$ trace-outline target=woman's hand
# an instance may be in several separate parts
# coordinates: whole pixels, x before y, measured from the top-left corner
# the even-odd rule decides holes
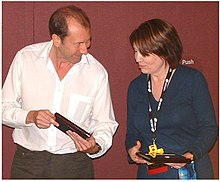
[[[180,169],[182,167],[186,165],[186,163],[164,163],[167,165],[171,167],[176,169]]]
[[[140,163],[143,164],[149,164],[147,165],[152,164],[148,162],[135,154],[140,151],[141,145],[140,141],[137,141],[136,144],[136,146],[135,146],[130,149],[129,148],[128,154],[129,152],[130,157],[135,163],[140,164]]]
[[[176,169],[178,169],[186,165],[186,163],[165,163],[165,164],[170,166]],[[189,159],[193,160],[193,154],[189,152],[188,152],[183,155],[183,156],[187,158],[188,159]]]

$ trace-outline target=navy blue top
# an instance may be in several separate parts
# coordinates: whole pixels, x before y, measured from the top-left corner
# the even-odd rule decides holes
[[[157,124],[156,141],[158,148],[162,147],[166,153],[175,153],[181,155],[190,150],[196,157],[195,165],[198,178],[212,178],[213,173],[210,159],[208,153],[215,141],[217,136],[217,125],[212,100],[208,88],[207,82],[201,72],[193,68],[181,65],[179,65],[176,70],[165,94]],[[152,144],[152,134],[149,121],[148,106],[149,100],[147,94],[147,74],[142,74],[130,83],[128,91],[128,125],[126,137],[126,149],[128,150],[136,145],[137,140],[141,141],[142,145],[141,151],[148,152],[148,146]],[[148,176],[145,164],[140,164],[138,168],[138,178],[177,178],[177,170],[170,167],[168,172],[152,176]],[[155,109],[157,105],[157,101],[153,98],[151,101]],[[130,157],[128,162],[131,162]]]

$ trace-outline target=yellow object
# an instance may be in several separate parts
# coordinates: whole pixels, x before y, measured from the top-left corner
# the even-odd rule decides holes
[[[154,145],[150,145],[149,148],[149,155],[153,157],[154,158],[155,158],[157,154],[163,154],[164,152],[163,148],[159,148],[159,150],[156,145],[157,144],[152,144]]]

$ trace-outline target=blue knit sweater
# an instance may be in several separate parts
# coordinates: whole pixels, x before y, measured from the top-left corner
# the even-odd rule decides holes
[[[212,178],[213,173],[212,166],[208,153],[212,147],[217,137],[217,125],[212,100],[208,89],[208,85],[206,80],[201,72],[193,68],[181,65],[179,65],[174,74],[167,90],[166,91],[160,112],[160,115],[157,123],[156,140],[157,145],[165,150],[165,153],[175,153],[181,155],[187,151],[191,151],[196,157],[195,165],[198,178]],[[147,74],[142,74],[130,83],[128,91],[128,122],[126,138],[126,148],[127,150],[136,145],[137,140],[141,141],[142,145],[142,152],[148,152],[148,147],[152,142],[152,134],[150,128],[148,110],[148,106],[149,100],[147,94]],[[137,178],[154,178],[161,179],[166,178],[173,179],[177,178],[178,171],[170,167],[168,172],[159,174],[158,175],[148,176],[146,168],[146,165],[139,165]],[[154,98],[150,98],[155,111],[158,102]]]

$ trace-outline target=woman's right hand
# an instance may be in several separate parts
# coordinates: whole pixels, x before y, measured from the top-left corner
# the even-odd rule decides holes
[[[140,164],[147,164],[149,165],[152,164],[147,161],[136,155],[136,153],[140,151],[141,145],[140,141],[137,141],[135,146],[128,150],[128,152],[130,156],[130,157],[135,163]]]

